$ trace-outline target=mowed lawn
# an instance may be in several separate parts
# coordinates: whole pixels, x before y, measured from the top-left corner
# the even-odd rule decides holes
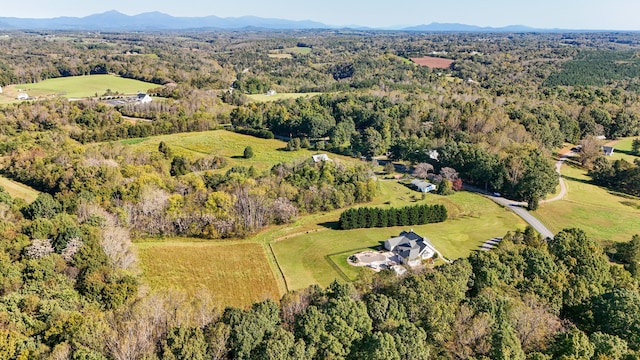
[[[214,301],[220,306],[234,306],[245,307],[268,298],[279,299],[281,295],[263,246],[255,243],[233,243],[184,239],[169,239],[162,241],[152,241],[136,243],[140,265],[145,283],[155,290],[172,288],[184,290],[191,296],[203,289],[211,293]]]
[[[35,200],[39,193],[38,191],[26,185],[9,179],[4,177],[0,176],[0,186],[4,188],[13,198],[19,198],[25,200],[28,204]]]
[[[163,141],[171,148],[174,154],[188,156],[193,160],[208,155],[214,155],[223,156],[227,162],[227,166],[223,170],[235,166],[253,166],[258,170],[270,169],[273,165],[283,162],[302,161],[319,152],[303,149],[296,151],[285,151],[286,143],[275,139],[263,139],[224,130],[214,130],[212,131],[174,134],[138,139],[129,139],[121,142],[134,148],[144,151],[157,151],[159,143]],[[244,148],[251,145],[254,155],[253,159],[243,159]],[[357,160],[345,157],[332,154],[327,155],[332,159],[352,162]]]
[[[504,235],[508,231],[525,227],[524,222],[512,212],[479,195],[466,192],[461,192],[446,197],[430,194],[423,200],[412,201],[415,194],[419,200],[421,195],[395,182],[381,182],[381,195],[371,204],[361,205],[368,206],[376,205],[382,207],[410,205],[416,203],[442,203],[449,209],[451,219],[443,223],[403,227],[358,229],[345,231],[335,229],[337,221],[342,210],[332,212],[320,217],[316,217],[317,223],[298,227],[298,232],[282,236],[272,242],[272,248],[284,275],[288,290],[301,289],[313,284],[325,286],[335,279],[352,279],[360,270],[351,268],[346,262],[349,253],[380,246],[387,238],[398,235],[401,231],[413,228],[417,233],[427,237],[444,256],[450,258],[466,257],[471,251],[479,249],[483,242],[491,238]]]
[[[614,152],[612,156],[608,157],[608,159],[613,160],[623,159],[631,163],[633,163],[635,159],[640,159],[640,157],[632,152],[632,141],[638,137],[628,137],[622,139],[608,142],[607,145],[614,147]]]
[[[593,185],[587,182],[590,178],[586,175],[584,170],[571,166],[564,165],[561,170],[568,188],[566,196],[561,200],[540,205],[539,209],[534,214],[553,232],[558,232],[564,228],[573,227],[581,228],[589,235],[598,240],[629,241],[634,234],[640,234],[640,200],[617,195],[604,188]]]
[[[87,75],[85,76],[78,76],[49,79],[36,83],[10,85],[3,88],[3,95],[5,99],[15,100],[18,93],[18,89],[22,89],[31,96],[39,97],[51,95],[63,96],[69,98],[81,98],[104,94],[108,88],[113,92],[118,92],[122,94],[134,94],[138,92],[145,92],[149,89],[160,86],[155,84],[132,79],[125,78],[113,75]]]

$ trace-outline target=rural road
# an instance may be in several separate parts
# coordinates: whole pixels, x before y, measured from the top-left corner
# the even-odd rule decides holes
[[[535,229],[545,238],[553,238],[554,234],[543,224],[525,209],[526,203],[510,200],[500,196],[497,196],[489,192],[470,186],[464,185],[466,190],[482,194],[495,202],[506,207],[514,212]],[[562,199],[566,194],[567,188],[565,183],[561,176],[561,167],[566,159],[576,154],[572,151],[569,152],[561,156],[555,165],[556,170],[559,176],[559,181],[561,190],[557,195],[552,198],[540,201],[540,203],[546,203]]]
[[[565,161],[570,157],[574,156],[575,152],[571,151],[561,156],[557,162],[556,161],[555,167],[556,171],[559,175],[560,193],[553,197],[549,199],[541,200],[540,203],[546,203],[556,201],[562,199],[566,195],[567,189],[566,184],[563,179],[561,175],[561,167]]]

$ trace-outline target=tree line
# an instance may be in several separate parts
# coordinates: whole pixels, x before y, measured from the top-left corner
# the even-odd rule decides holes
[[[419,225],[431,223],[436,223],[445,221],[448,216],[447,210],[445,206],[440,204],[429,205],[425,204],[417,204],[419,205],[408,206],[397,208],[384,209],[372,207],[362,207],[349,209],[342,212],[339,219],[339,225],[340,229],[345,230],[360,228],[385,227]]]

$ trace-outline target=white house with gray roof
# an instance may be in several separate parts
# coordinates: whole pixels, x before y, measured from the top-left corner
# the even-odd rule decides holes
[[[422,180],[416,179],[415,179],[411,181],[411,183],[415,188],[417,191],[425,193],[433,191],[437,189],[436,185]]]
[[[426,259],[432,258],[435,253],[435,247],[430,242],[428,238],[421,237],[412,230],[408,232],[405,231],[401,232],[399,236],[391,238],[385,241],[384,244],[385,249],[394,253],[402,263],[406,263],[410,261]]]

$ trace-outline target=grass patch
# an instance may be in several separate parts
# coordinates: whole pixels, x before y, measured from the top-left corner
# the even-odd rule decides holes
[[[635,160],[640,158],[640,157],[632,152],[632,141],[638,137],[628,137],[621,139],[617,140],[608,142],[607,145],[614,147],[614,152],[611,157],[606,157],[612,161],[623,159],[631,163]]]
[[[368,271],[374,271],[362,266],[354,266],[350,265],[346,262],[350,256],[361,251],[372,250],[368,248],[363,248],[361,249],[353,249],[349,251],[341,253],[328,256],[328,260],[334,263],[334,268],[338,267],[340,271],[337,273],[342,274],[345,280],[352,281],[356,280],[363,272]],[[344,264],[347,264],[345,267]]]
[[[141,138],[125,139],[120,141],[121,144],[126,145],[133,145],[141,143],[145,141],[149,140],[149,137],[144,137],[146,138]]]
[[[29,203],[35,200],[39,193],[38,191],[24,184],[0,176],[0,185],[14,198],[19,198],[24,200]]]
[[[272,58],[281,59],[291,59],[292,57],[292,55],[287,53],[286,54],[282,53],[284,54],[268,54],[268,57]]]
[[[311,92],[309,93],[277,93],[273,95],[261,94],[251,94],[246,96],[252,101],[257,102],[269,102],[281,100],[286,99],[294,99],[302,97],[311,97],[316,96],[322,94],[318,92]]]
[[[233,166],[253,166],[258,170],[266,170],[278,163],[285,162],[302,161],[308,159],[317,152],[303,149],[298,151],[285,151],[286,142],[274,139],[263,139],[224,130],[212,130],[214,131],[172,134],[139,139],[129,139],[129,145],[138,150],[148,152],[157,151],[159,143],[163,141],[170,147],[175,155],[187,156],[193,160],[211,154],[224,157],[227,162],[227,169]],[[246,146],[251,146],[255,155],[252,159],[243,159],[243,153]],[[330,154],[330,158],[352,162],[357,160],[342,156]]]
[[[584,170],[573,166],[562,166],[562,172],[568,188],[567,195],[561,200],[545,204],[541,204],[535,215],[554,233],[569,227],[577,227],[582,229],[589,235],[598,240],[629,241],[633,235],[640,233],[640,201],[624,196],[617,195],[604,188],[588,183],[590,179]]]
[[[235,243],[204,241],[193,239],[168,239],[164,241],[151,241],[136,243],[144,280],[153,289],[157,290],[171,288],[182,289],[192,296],[200,289],[205,289],[211,292],[216,303],[220,306],[233,306],[248,307],[253,303],[268,298],[279,299],[281,294],[262,245],[254,243]]]
[[[55,95],[70,98],[82,98],[95,96],[96,94],[101,95],[105,93],[107,89],[124,94],[133,94],[139,92],[145,92],[151,88],[157,87],[158,85],[137,80],[124,78],[113,75],[89,75],[85,76],[79,76],[50,79],[38,83],[28,84],[21,84],[11,85],[3,88],[3,93],[0,98],[6,102],[15,100],[20,88],[31,96],[40,97]]]
[[[310,54],[312,50],[312,48],[308,47],[303,47],[297,46],[295,47],[284,49],[285,52],[288,52],[298,54],[307,55],[305,54]]]
[[[342,210],[314,216],[314,221],[293,225],[289,234],[282,234],[271,243],[282,270],[289,290],[300,289],[316,283],[324,287],[337,278],[343,278],[345,273],[350,280],[366,269],[356,269],[345,262],[348,256],[366,248],[376,248],[389,237],[396,236],[403,230],[410,230],[405,227],[359,229],[345,231],[334,228]],[[442,223],[412,226],[416,232],[429,238],[439,251],[449,258],[458,258],[466,256],[472,251],[479,248],[485,240],[504,235],[507,231],[525,227],[523,221],[513,213],[478,195],[466,192],[461,192],[445,197],[430,194],[423,200],[413,200],[412,195],[418,194],[395,182],[381,182],[381,194],[368,206],[375,205],[383,207],[408,205],[414,202],[439,203],[446,205],[452,219]],[[334,266],[338,266],[340,271],[336,270]]]

